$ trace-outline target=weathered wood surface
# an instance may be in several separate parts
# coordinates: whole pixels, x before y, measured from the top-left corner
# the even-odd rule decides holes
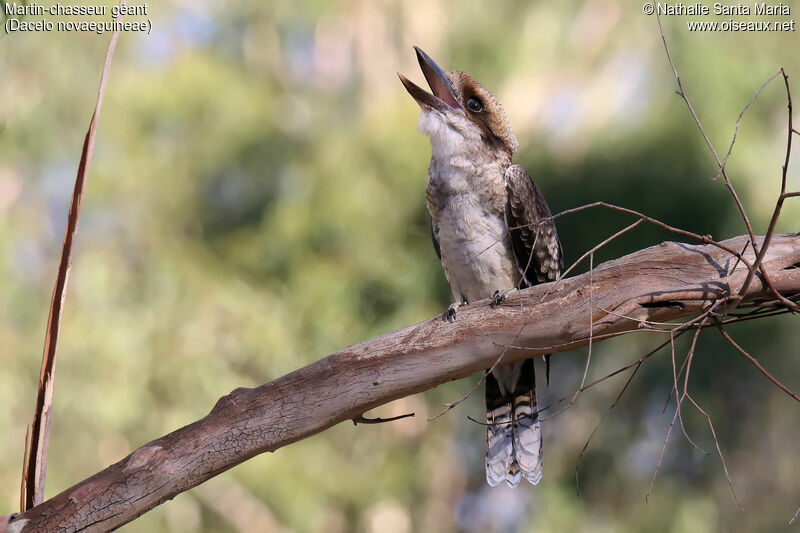
[[[487,300],[459,309],[457,322],[448,325],[438,317],[381,336],[343,350],[257,388],[235,390],[221,398],[206,417],[143,446],[124,459],[28,511],[11,517],[7,531],[106,531],[121,526],[163,502],[260,453],[274,451],[397,398],[424,391],[447,381],[467,377],[492,365],[505,346],[514,345],[503,356],[504,363],[538,354],[559,352],[587,344],[592,320],[594,341],[641,327],[641,320],[668,321],[700,313],[721,296],[736,293],[748,273],[744,264],[717,247],[667,242],[598,266],[593,272],[519,292],[493,310]],[[785,294],[800,293],[800,236],[784,235],[775,237],[763,262],[776,288]],[[770,297],[759,280],[747,290],[746,300]],[[746,237],[738,237],[724,242],[732,249],[745,250]]]

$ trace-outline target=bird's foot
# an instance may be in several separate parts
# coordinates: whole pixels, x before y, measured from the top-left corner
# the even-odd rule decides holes
[[[462,302],[456,302],[450,305],[448,309],[444,312],[442,316],[442,320],[448,323],[454,322],[456,318],[456,312],[458,308],[469,303],[469,302],[466,301]]]
[[[492,297],[492,303],[489,305],[493,308],[497,307],[505,301],[507,296],[512,293],[517,291],[519,289],[513,288],[508,288],[501,290],[496,290]]]

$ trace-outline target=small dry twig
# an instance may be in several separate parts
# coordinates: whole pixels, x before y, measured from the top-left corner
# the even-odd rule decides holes
[[[800,507],[799,507],[791,520],[789,520],[788,525],[792,525],[796,519],[800,516]]]
[[[427,421],[432,421],[442,416],[454,408],[468,399],[486,379],[491,372],[500,364],[504,356],[507,352],[511,345],[505,346],[497,358],[491,366],[476,383],[469,392],[454,402],[446,403],[445,405],[445,409],[437,414],[427,419]],[[529,323],[530,319],[527,320],[520,328],[512,341],[512,343],[516,342]]]
[[[710,307],[704,314],[701,322],[697,327],[686,360],[686,368],[682,394],[678,397],[677,375],[675,371],[674,352],[673,347],[673,377],[677,403],[675,413],[667,431],[661,450],[658,461],[645,498],[646,502],[652,490],[658,473],[660,469],[671,432],[674,426],[676,419],[680,420],[684,435],[693,446],[703,453],[708,454],[701,449],[691,440],[683,427],[681,409],[683,401],[688,399],[692,404],[707,420],[718,454],[722,463],[724,473],[735,500],[741,511],[744,511],[736,493],[735,489],[710,416],[692,397],[688,391],[688,381],[690,374],[691,364],[700,332],[706,323],[713,318]]]
[[[414,412],[411,413],[408,413],[391,417],[385,418],[375,417],[377,418],[368,418],[363,416],[363,414],[355,417],[351,420],[356,427],[359,424],[378,424],[390,422],[416,416]]]
[[[721,174],[722,170],[726,167],[727,162],[732,152],[735,142],[737,138],[741,122],[744,115],[749,109],[761,93],[783,70],[779,69],[762,84],[739,114],[737,119],[734,133],[727,153],[723,159],[719,170],[717,174],[712,180],[717,180]]]
[[[677,384],[678,386],[678,375],[676,371],[675,356],[674,334],[670,333],[671,354],[671,358],[673,378],[673,388],[675,391],[676,404],[678,407],[676,411],[683,435],[692,446],[704,455],[708,455],[708,453],[696,444],[687,433],[683,420],[681,408],[681,400],[678,395]],[[700,326],[698,325],[693,343],[696,342],[698,335],[702,328],[702,321]]]
[[[609,406],[593,429],[586,441],[576,461],[575,470],[576,494],[580,495],[579,476],[579,470],[581,463],[591,441],[609,414],[616,406],[625,392],[640,368],[644,360],[640,360],[635,363],[634,369],[631,373],[612,404]]]
[[[734,499],[741,512],[745,511],[737,496],[732,479],[729,473],[725,459],[723,454],[710,416],[697,403],[690,395],[686,394],[686,397],[705,418],[708,423],[717,451],[723,467],[723,469]]]
[[[778,199],[771,223],[760,252],[756,244],[753,229],[746,212],[726,171],[725,162],[721,161],[686,93],[679,75],[672,59],[660,19],[657,14],[659,30],[668,60],[679,88],[677,94],[684,100],[719,168],[720,172],[724,178],[724,182],[735,202],[750,236],[752,248],[756,256],[756,260],[753,265],[748,265],[750,272],[739,295],[744,294],[757,270],[760,270],[763,280],[777,299],[790,309],[800,312],[800,306],[782,296],[775,288],[768,275],[764,269],[759,269],[761,262],[758,258],[766,253],[778,217],[784,200],[789,197],[800,195],[800,193],[785,193],[786,175],[791,152],[791,142],[793,129],[792,122],[792,104],[788,81],[788,77],[782,68],[778,71],[783,75],[787,93],[789,116],[789,122],[787,148],[785,162],[783,166],[782,185],[781,194]],[[737,126],[741,117],[747,110],[766,85],[774,79],[774,74],[761,87],[740,114]],[[733,301],[733,308],[737,302]],[[733,146],[732,142],[729,153]]]
[[[648,501],[661,466],[669,439],[676,420],[679,415],[681,404],[683,400],[682,396],[678,402],[675,413],[671,422],[668,427],[664,441],[663,441],[658,461],[645,497],[645,501]],[[688,371],[701,328],[697,326],[687,358],[689,362],[687,366],[687,377],[688,375]],[[674,338],[671,335],[670,343],[674,342]]]
[[[697,126],[716,162],[724,179],[725,183],[733,198],[742,217],[750,237],[754,252],[757,256],[758,252],[756,248],[754,232],[748,216],[728,176],[723,163],[719,157],[688,97],[685,91],[680,77],[671,56],[659,15],[657,13],[657,20],[661,37],[665,50],[667,58],[671,67],[678,86],[677,94],[684,100]]]
[[[671,342],[668,340],[662,343],[652,350],[638,359],[626,365],[619,368],[603,377],[596,380],[578,389],[578,391],[582,392],[599,384],[635,366],[638,366],[646,360],[654,355]],[[559,399],[539,409],[538,412],[542,412],[552,407],[569,399],[573,395],[571,394]],[[676,334],[675,338],[679,337],[687,331],[687,329],[683,329]],[[597,336],[594,337],[597,341]]]
[[[589,272],[590,276],[589,289],[589,303],[588,307],[589,313],[589,337],[587,357],[580,385],[574,393],[567,404],[554,413],[540,419],[542,422],[555,417],[573,406],[577,398],[583,389],[586,382],[589,367],[591,362],[593,342],[594,338],[593,334],[594,326],[593,312],[594,308],[592,300],[593,288],[593,252],[590,255],[590,268]]]
[[[760,266],[767,249],[771,241],[784,201],[788,198],[800,196],[800,192],[786,193],[787,173],[791,155],[793,133],[792,100],[788,77],[782,67],[779,72],[782,74],[787,94],[788,124],[787,144],[784,163],[782,166],[781,185],[781,191],[776,203],[760,252],[756,254],[756,258],[746,279],[739,292],[740,295],[746,291],[750,284],[756,271]],[[778,299],[788,308],[794,311],[800,311],[800,306],[782,296],[771,287],[772,291]],[[762,273],[767,283],[770,284],[769,280],[762,268]]]
[[[729,344],[734,348],[750,362],[766,377],[774,384],[796,401],[800,402],[800,396],[789,389],[773,376],[751,355],[738,344],[733,339],[722,326],[722,325],[717,319],[715,322],[716,327]]]

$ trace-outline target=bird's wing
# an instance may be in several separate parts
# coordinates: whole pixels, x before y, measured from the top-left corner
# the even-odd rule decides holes
[[[518,266],[523,277],[519,288],[556,280],[563,266],[563,255],[560,241],[549,208],[541,191],[523,167],[519,165],[512,165],[504,172],[507,191],[506,222],[509,229],[513,248]]]

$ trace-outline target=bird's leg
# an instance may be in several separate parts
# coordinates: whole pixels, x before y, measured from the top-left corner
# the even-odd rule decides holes
[[[456,312],[458,308],[464,305],[468,305],[469,303],[466,299],[461,302],[455,302],[449,306],[448,310],[442,315],[442,320],[446,322],[451,323],[455,321],[456,317]]]
[[[546,367],[546,386],[548,386],[549,388],[550,372],[551,354],[545,354],[543,357]]]
[[[491,307],[494,308],[503,303],[508,295],[519,290],[516,288],[509,288],[501,290],[496,290],[492,296],[492,300]]]

